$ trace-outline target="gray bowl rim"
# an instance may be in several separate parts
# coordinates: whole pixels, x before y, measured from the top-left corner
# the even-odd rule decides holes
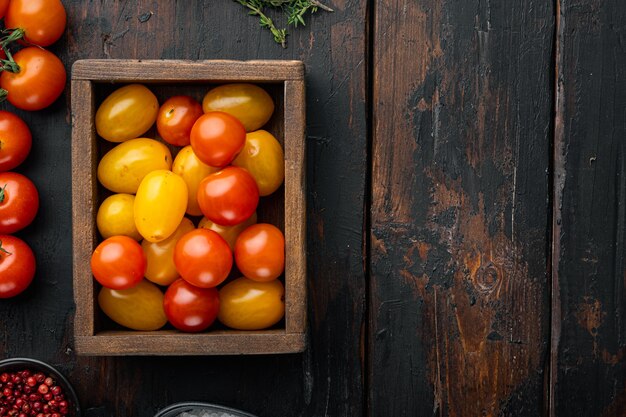
[[[215,411],[227,412],[242,417],[258,417],[254,415],[243,411],[220,405],[213,404],[200,402],[183,402],[179,403],[173,404],[163,409],[156,414],[155,417],[170,417],[168,413],[175,412],[182,412],[189,408],[211,408]]]
[[[0,360],[0,373],[2,373],[4,368],[13,367],[15,366],[34,367],[42,368],[53,375],[56,379],[62,383],[64,388],[74,404],[75,417],[79,417],[82,415],[77,395],[71,384],[63,374],[51,365],[45,362],[36,359],[19,357],[17,358],[11,358]]]

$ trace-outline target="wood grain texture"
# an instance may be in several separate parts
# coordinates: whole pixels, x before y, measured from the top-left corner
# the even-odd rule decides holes
[[[558,73],[555,151],[554,256],[553,341],[552,416],[614,417],[626,415],[626,238],[626,3],[616,0],[590,1],[560,0],[557,65]]]
[[[74,280],[76,312],[75,319],[75,348],[79,355],[208,355],[272,354],[301,352],[305,349],[306,313],[306,251],[305,136],[306,110],[303,67],[302,62],[260,61],[247,62],[233,61],[216,61],[207,60],[193,63],[177,60],[128,61],[124,60],[81,60],[74,63],[72,77],[72,152]],[[100,337],[103,332],[117,326],[104,316],[97,305],[96,296],[101,287],[94,282],[89,262],[92,251],[103,240],[98,238],[96,216],[99,206],[110,193],[97,182],[98,162],[114,145],[98,137],[94,128],[96,110],[104,98],[123,83],[151,81],[150,88],[161,102],[175,94],[186,94],[200,101],[208,89],[225,77],[237,81],[240,74],[263,77],[268,71],[273,75],[272,81],[277,85],[266,84],[265,89],[275,102],[275,113],[263,128],[272,133],[284,148],[286,173],[285,186],[268,198],[262,198],[257,209],[259,221],[273,224],[282,229],[286,238],[286,269],[284,274],[285,296],[285,318],[282,332],[271,332],[269,337],[263,337],[264,331],[250,333],[249,341],[240,331],[232,338],[226,330],[218,333],[205,334],[159,337],[141,332],[127,332]],[[284,68],[295,69],[294,79],[288,81],[277,78],[285,74]],[[100,75],[94,80],[87,79],[92,74],[110,74],[106,84],[96,83],[103,80]],[[195,74],[189,79],[172,79],[166,74]],[[149,132],[143,135],[161,140],[156,132]],[[170,147],[174,158],[180,148]],[[230,278],[238,278],[241,273],[233,271]],[[199,73],[208,78],[200,78]]]
[[[547,270],[549,207],[549,168],[551,139],[553,10],[550,2],[528,0],[509,2],[430,0],[377,0],[374,28],[371,247],[369,402],[371,416],[542,416],[544,373],[548,351],[549,315]]]
[[[236,3],[229,0],[182,0],[165,2],[154,0],[63,0],[68,12],[68,29],[63,39],[50,49],[62,57],[68,71],[75,60],[88,58],[115,59],[199,59],[256,60],[261,59],[304,60],[307,73],[307,234],[309,313],[309,350],[303,354],[281,355],[203,357],[76,357],[73,335],[71,201],[70,114],[68,93],[48,110],[34,113],[17,112],[29,123],[34,135],[34,149],[28,160],[20,169],[35,181],[41,193],[41,210],[33,226],[20,235],[32,245],[39,261],[39,271],[32,287],[23,296],[0,303],[0,356],[29,356],[49,361],[64,372],[76,388],[87,417],[152,417],[158,409],[177,401],[200,400],[241,408],[262,417],[279,416],[357,416],[363,414],[362,336],[365,310],[365,283],[362,228],[367,167],[366,96],[366,1],[333,0],[335,13],[319,14],[289,36],[290,47],[285,50],[273,43],[269,34]],[[137,16],[153,12],[149,20],[141,23]]]

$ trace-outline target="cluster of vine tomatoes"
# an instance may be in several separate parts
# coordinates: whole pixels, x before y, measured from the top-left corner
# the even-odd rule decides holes
[[[252,84],[227,84],[211,89],[200,103],[190,96],[172,96],[161,105],[151,90],[141,84],[130,84],[113,91],[102,103],[96,112],[95,125],[98,135],[106,141],[117,144],[100,159],[97,174],[100,184],[112,193],[99,206],[96,222],[103,240],[92,253],[91,266],[94,277],[102,286],[98,298],[102,311],[118,324],[136,330],[158,330],[168,322],[178,329],[190,333],[206,330],[217,318],[226,326],[242,330],[263,329],[275,325],[284,315],[284,287],[279,278],[285,269],[285,239],[280,229],[269,223],[257,223],[256,211],[261,197],[269,195],[278,190],[284,180],[284,156],[281,144],[270,132],[260,129],[268,122],[274,111],[273,99],[263,88]],[[143,137],[155,124],[158,135],[162,140]]]
[[[0,97],[7,100],[17,108],[30,111],[40,110],[49,106],[60,96],[64,89],[66,80],[66,72],[62,62],[53,53],[42,48],[54,44],[64,33],[66,25],[66,12],[60,0],[0,0],[0,18],[4,18],[5,27],[0,40],[0,53],[2,74],[0,76]],[[13,51],[16,40],[24,47],[17,52]]]
[[[11,171],[19,166],[26,158],[31,150],[32,142],[32,135],[27,125],[21,118],[7,111],[0,111],[0,298],[9,298],[17,295],[24,291],[30,284],[34,277],[36,266],[35,256],[29,246],[23,240],[11,235],[29,225],[34,219],[37,213],[39,205],[39,196],[36,186],[24,175]]]

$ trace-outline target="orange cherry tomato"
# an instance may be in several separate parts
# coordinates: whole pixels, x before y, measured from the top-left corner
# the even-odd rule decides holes
[[[65,9],[60,0],[11,0],[6,15],[6,27],[11,28],[19,28],[25,31],[24,39],[29,43],[41,46],[48,46],[54,43],[61,37],[65,30],[67,17]]]
[[[202,105],[205,113],[212,111],[222,111],[230,114],[238,119],[245,127],[248,132],[255,131],[267,123],[271,117],[274,111],[274,104],[270,95],[261,87],[253,84],[243,83],[221,85],[211,90],[205,95]]]
[[[49,106],[61,95],[65,86],[66,78],[66,72],[62,62],[52,53],[37,47],[27,47],[16,53],[13,57],[19,67],[19,71],[15,73],[7,70],[3,71],[0,77],[0,87],[8,91],[7,100],[17,108],[30,111],[40,110]]]
[[[10,1],[11,0],[0,0],[0,18],[4,18],[6,14]]]
[[[284,270],[285,262],[285,242],[283,233],[276,227],[270,224],[260,223],[249,227],[240,234],[235,245],[235,258],[237,266],[242,274],[248,278],[257,281],[265,282],[274,280],[280,276]]]
[[[266,282],[258,282],[242,277],[227,283],[220,291],[220,309],[218,317],[223,324],[231,328],[241,330],[258,330],[270,327],[280,321],[284,315],[285,310],[284,295],[284,285],[278,280]]]
[[[32,145],[32,135],[27,125],[21,118],[14,114],[7,111],[0,111],[0,172],[14,169],[24,161],[30,152]]]
[[[116,290],[122,290],[131,288],[139,284],[143,279],[146,269],[146,258],[140,244],[131,238],[126,236],[114,236],[103,241],[95,250],[91,259],[91,266],[94,277],[99,283],[105,287]]]
[[[233,260],[231,251],[227,243],[216,232],[205,229],[196,229],[186,234],[178,240],[174,252],[174,263],[182,278],[191,284],[203,288],[212,288],[222,283],[227,277],[232,267]]]
[[[259,201],[259,192],[257,184],[253,177],[244,169],[235,167],[228,167],[218,172],[207,176],[199,185],[197,197],[200,209],[206,218],[221,225],[232,226],[244,222],[255,212]]]
[[[199,117],[203,115],[202,106],[194,98],[187,96],[175,96],[170,98],[160,107],[157,118],[157,129],[163,140],[174,146],[186,146],[190,144],[190,137],[192,128]]]
[[[216,288],[199,288],[192,285],[183,279],[177,279],[166,291],[163,304],[166,315],[170,323],[176,328],[182,331],[189,332],[199,332],[204,330],[210,326],[216,320],[219,310],[219,294]]]
[[[204,178],[213,173],[217,172],[219,168],[210,167],[198,159],[191,146],[187,146],[180,150],[173,163],[172,167],[172,171],[183,179],[187,186],[188,190],[188,200],[186,213],[192,216],[200,216],[202,214],[197,201],[197,194],[199,185]]]
[[[215,167],[223,167],[231,163],[243,148],[245,143],[246,131],[242,123],[234,117],[226,113],[217,111],[207,113],[200,117],[194,125],[191,131],[191,145],[198,158],[208,165]]]

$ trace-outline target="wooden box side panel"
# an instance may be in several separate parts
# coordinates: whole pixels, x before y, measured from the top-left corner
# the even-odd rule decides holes
[[[95,241],[94,214],[94,197],[97,193],[94,169],[97,165],[95,143],[94,106],[93,87],[91,81],[79,80],[72,80],[72,199],[73,257],[74,297],[76,308],[74,324],[76,336],[89,336],[94,334],[94,289],[90,266],[90,259]]]
[[[285,82],[285,223],[286,255],[287,261],[285,275],[286,293],[285,297],[286,305],[286,328],[288,333],[301,333],[305,331],[306,323],[307,300],[306,295],[306,199],[305,162],[305,84],[303,80]]]

